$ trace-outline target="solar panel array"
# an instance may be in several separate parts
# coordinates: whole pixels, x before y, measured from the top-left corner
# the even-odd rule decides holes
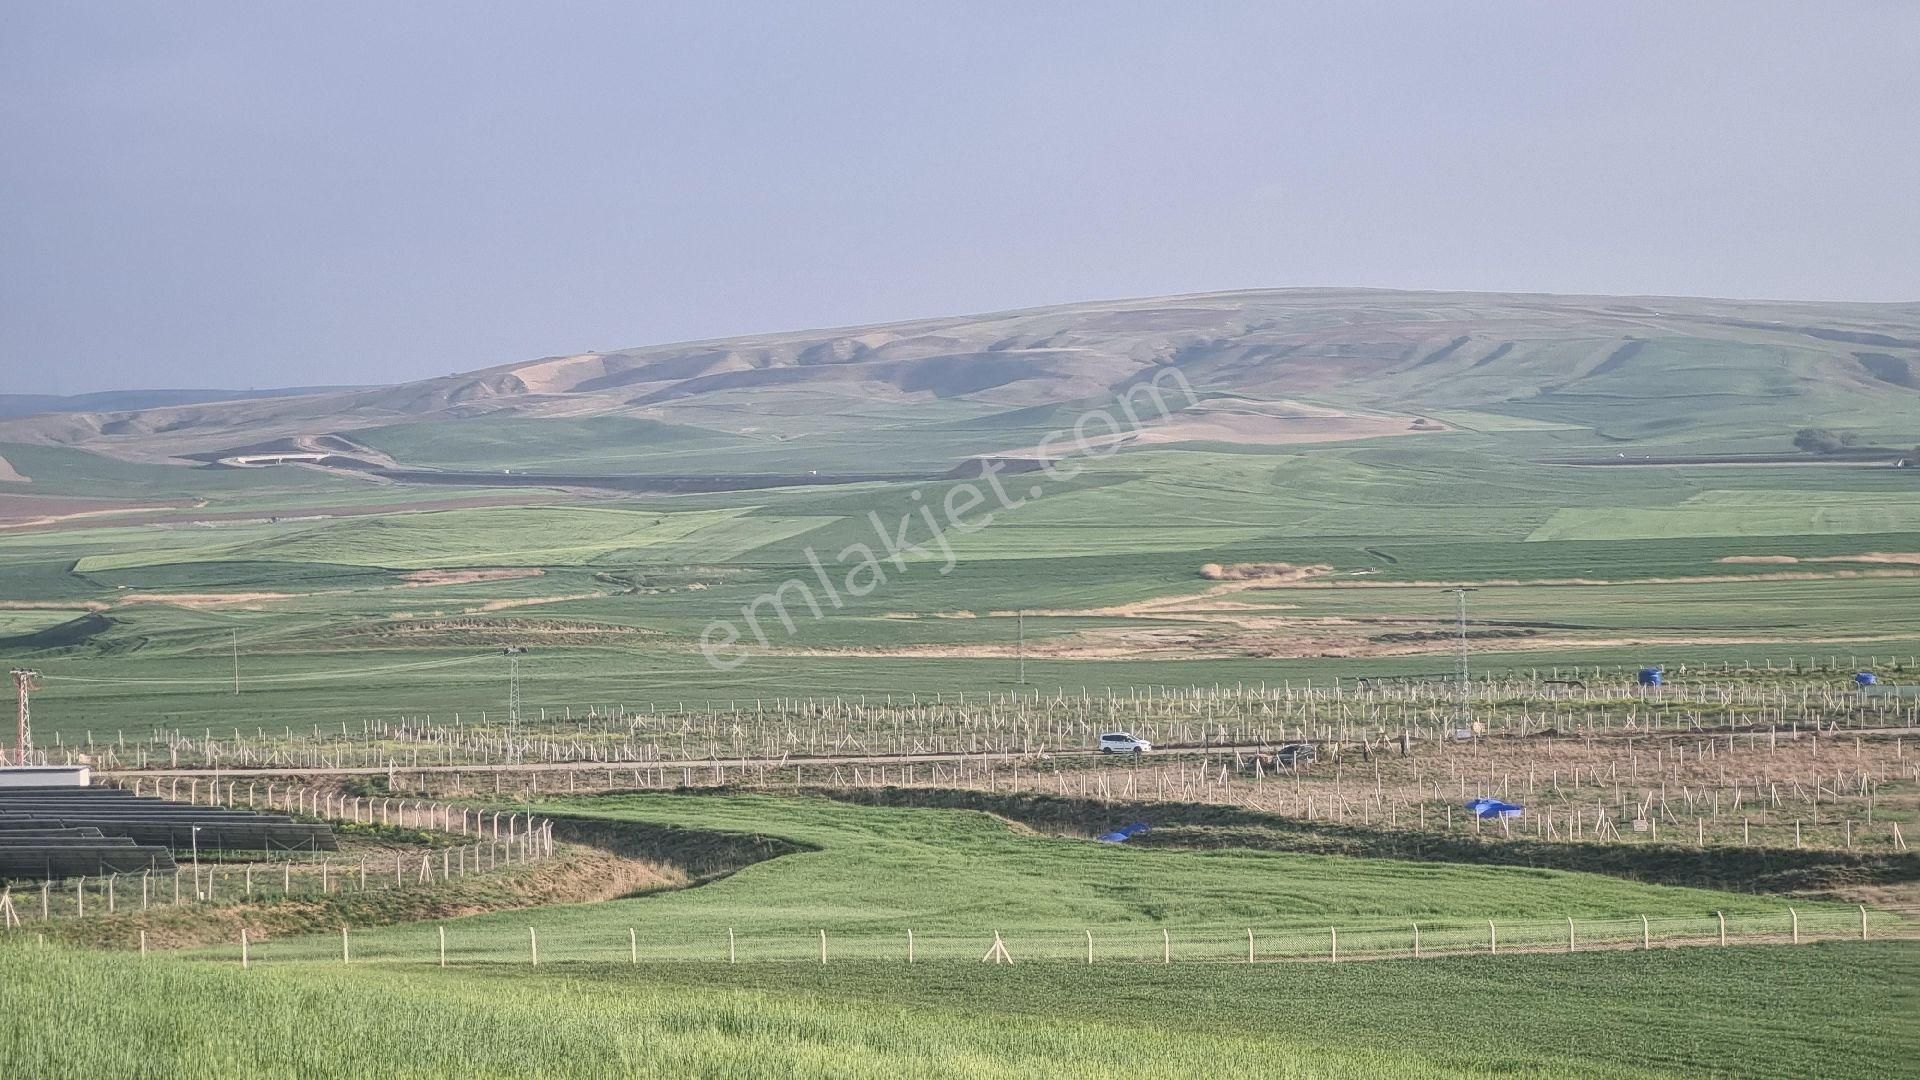
[[[176,853],[197,849],[203,853],[230,851],[267,852],[339,850],[337,841],[329,825],[297,822],[287,815],[188,804],[135,795],[120,788],[0,788],[0,879],[50,879],[174,869]]]

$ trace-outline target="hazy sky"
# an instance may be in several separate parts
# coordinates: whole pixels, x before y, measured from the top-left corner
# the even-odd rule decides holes
[[[1124,296],[1263,286],[1338,285],[1920,300],[1920,4],[1909,0],[1296,3],[789,2],[653,4],[0,0],[0,392],[72,392],[134,386],[260,386],[397,380],[586,349]]]

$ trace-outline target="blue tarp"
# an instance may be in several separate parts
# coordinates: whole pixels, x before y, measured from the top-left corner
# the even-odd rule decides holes
[[[1481,798],[1472,800],[1466,803],[1466,808],[1480,818],[1518,817],[1522,815],[1522,807],[1494,799]]]
[[[1108,833],[1100,835],[1096,839],[1102,842],[1115,843],[1124,842],[1136,835],[1149,831],[1150,826],[1144,822],[1134,822]]]
[[[1638,673],[1638,684],[1645,686],[1659,686],[1663,684],[1663,674],[1660,668],[1642,668]]]
[[[1877,684],[1877,677],[1874,673],[1868,672],[1860,672],[1853,677],[1857,685],[1868,686]]]

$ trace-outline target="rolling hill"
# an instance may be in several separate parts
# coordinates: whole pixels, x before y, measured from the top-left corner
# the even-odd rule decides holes
[[[796,437],[873,446],[903,429],[934,440],[949,459],[1017,447],[1079,405],[1100,403],[1171,366],[1207,399],[1201,416],[1153,441],[1265,443],[1371,437],[1407,430],[1424,417],[1430,429],[1585,429],[1589,445],[1648,444],[1672,449],[1783,450],[1792,427],[1815,422],[1851,429],[1864,441],[1911,446],[1920,413],[1920,305],[1289,289],[1098,302],[844,329],[773,334],[547,358],[399,385],[264,398],[66,412],[0,420],[0,442],[61,446],[154,463],[337,435],[365,451],[428,467],[571,467],[633,452],[763,459]]]

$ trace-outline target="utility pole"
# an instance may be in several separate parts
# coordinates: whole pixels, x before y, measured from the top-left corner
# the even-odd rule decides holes
[[[30,716],[30,691],[39,687],[39,672],[27,669],[14,669],[10,672],[17,694],[17,755],[16,764],[23,766],[30,764],[31,739]]]
[[[1017,631],[1018,684],[1025,685],[1024,667],[1024,609],[1020,609],[1016,614]]]
[[[1479,590],[1464,586],[1453,589],[1457,600],[1458,638],[1457,672],[1459,695],[1457,722],[1460,727],[1468,727],[1470,720],[1470,697],[1466,603],[1467,594]]]

